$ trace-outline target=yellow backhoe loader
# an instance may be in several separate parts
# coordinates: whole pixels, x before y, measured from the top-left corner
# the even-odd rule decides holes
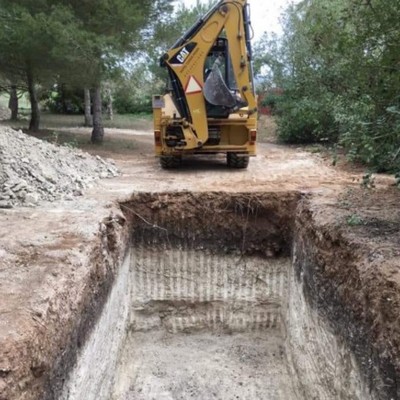
[[[200,19],[160,58],[161,66],[167,68],[169,76],[169,93],[153,96],[153,106],[155,151],[163,168],[174,168],[179,166],[183,156],[190,154],[205,154],[226,153],[228,166],[234,168],[247,168],[250,156],[254,156],[256,152],[257,120],[257,107],[253,81],[250,14],[248,0],[221,0]]]

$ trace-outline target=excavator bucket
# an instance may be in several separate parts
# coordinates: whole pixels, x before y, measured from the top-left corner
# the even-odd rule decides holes
[[[222,106],[230,108],[234,108],[236,105],[236,99],[227,86],[219,69],[217,65],[214,65],[206,80],[204,85],[203,92],[205,99],[211,104],[217,106]]]

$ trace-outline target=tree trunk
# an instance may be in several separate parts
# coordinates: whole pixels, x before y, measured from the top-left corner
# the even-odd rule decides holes
[[[107,117],[109,120],[113,120],[113,106],[112,93],[111,88],[108,87],[106,90],[107,106]]]
[[[93,103],[93,128],[91,138],[91,142],[94,144],[103,144],[104,130],[102,119],[102,108],[101,89],[99,85],[93,89],[92,99]]]
[[[90,89],[86,88],[84,90],[84,111],[85,119],[84,126],[88,127],[92,127],[93,125],[91,111],[91,102]]]
[[[11,89],[10,93],[9,104],[8,106],[11,111],[11,120],[15,122],[18,118],[19,102],[16,85],[11,85]]]
[[[64,114],[68,114],[69,112],[67,103],[66,99],[66,95],[65,88],[66,86],[63,82],[59,87],[59,91],[61,106],[63,115]]]
[[[29,126],[29,131],[38,131],[40,124],[40,115],[39,104],[32,71],[28,65],[27,70],[27,79],[28,89],[31,106],[31,118]]]

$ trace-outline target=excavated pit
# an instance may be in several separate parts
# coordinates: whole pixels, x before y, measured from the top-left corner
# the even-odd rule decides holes
[[[293,233],[296,208],[301,198],[297,192],[259,194],[142,194],[133,196],[131,201],[121,205],[132,230],[130,248],[97,324],[71,373],[60,398],[82,400],[121,399],[283,399],[377,399],[365,381],[357,360],[344,339],[336,335],[332,325],[306,298],[304,289],[295,269],[296,253],[293,249]]]

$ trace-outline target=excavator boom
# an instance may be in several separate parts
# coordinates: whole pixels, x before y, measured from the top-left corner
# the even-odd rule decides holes
[[[249,6],[246,0],[221,0],[213,7],[188,30],[161,58],[161,65],[168,70],[171,88],[171,92],[163,96],[154,96],[153,101],[156,154],[161,157],[161,165],[165,167],[176,166],[185,154],[213,153],[220,152],[227,154],[228,165],[241,168],[247,166],[249,155],[255,155],[255,145],[257,117],[257,109],[252,70],[251,31]]]

